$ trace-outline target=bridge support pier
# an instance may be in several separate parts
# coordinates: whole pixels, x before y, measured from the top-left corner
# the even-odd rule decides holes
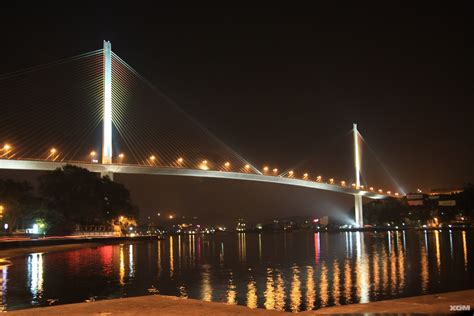
[[[363,209],[362,196],[358,195],[356,195],[355,197],[354,195],[355,209],[355,220],[357,227],[362,228],[363,228],[364,223],[363,222]]]
[[[358,191],[360,188],[360,171],[361,167],[360,162],[359,141],[357,125],[355,122],[353,125],[354,149],[355,174],[356,188]],[[363,210],[362,195],[354,195],[355,209],[355,218],[356,226],[360,228],[364,228],[363,217]]]

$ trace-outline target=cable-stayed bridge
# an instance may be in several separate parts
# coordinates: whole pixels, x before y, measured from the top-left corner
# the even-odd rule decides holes
[[[361,184],[361,159],[359,145],[360,137],[355,123],[353,127],[354,181],[348,182],[319,175],[315,177],[305,172],[298,173],[290,168],[283,172],[268,166],[258,168],[217,138],[163,94],[111,50],[111,42],[104,42],[103,49],[0,76],[0,103],[2,110],[0,117],[0,141],[5,142],[0,149],[0,169],[29,170],[53,170],[67,164],[73,164],[112,177],[114,173],[164,175],[229,179],[291,185],[354,195],[355,201],[355,218],[358,226],[363,227],[362,198],[381,199],[391,196],[398,198],[399,194]]]

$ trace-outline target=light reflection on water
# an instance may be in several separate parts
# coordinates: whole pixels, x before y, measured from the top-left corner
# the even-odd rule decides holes
[[[29,286],[32,297],[32,302],[31,300],[32,305],[38,305],[40,301],[43,294],[43,253],[33,253],[28,256],[28,276]]]
[[[472,254],[473,233],[464,231],[405,231],[372,233],[318,233],[254,234],[244,233],[209,236],[170,236],[161,241],[117,244],[55,253],[32,253],[22,257],[10,258],[8,262],[0,257],[0,309],[13,309],[48,304],[48,299],[58,299],[58,303],[80,302],[91,297],[98,299],[149,294],[151,289],[156,293],[243,305],[277,310],[298,311],[309,310],[333,305],[366,302],[383,299],[472,288],[474,277]]]
[[[8,277],[8,263],[6,262],[0,262],[0,311],[5,311],[6,309],[6,296]]]

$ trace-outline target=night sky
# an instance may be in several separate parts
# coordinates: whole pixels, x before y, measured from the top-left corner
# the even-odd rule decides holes
[[[450,7],[434,5],[414,7],[408,1],[402,5],[396,1],[376,6],[358,2],[350,6],[343,2],[309,7],[255,8],[174,8],[142,5],[131,7],[101,5],[60,8],[56,5],[37,7],[1,3],[0,12],[2,35],[0,74],[102,48],[102,40],[110,40],[116,53],[227,144],[260,167],[266,164],[283,169],[290,168],[305,159],[316,172],[342,179],[353,179],[350,130],[355,121],[372,152],[364,145],[364,171],[370,181],[386,189],[412,191],[416,189],[456,187],[474,179],[473,77],[472,12],[460,2]],[[131,189],[135,202],[141,207],[143,215],[154,214],[157,210],[225,222],[241,216],[254,220],[299,214],[318,214],[347,211],[353,199],[336,194],[274,185],[198,179],[120,175],[115,178]],[[2,172],[3,176],[22,178],[32,177],[24,173]],[[382,165],[388,170],[396,182],[392,181]]]

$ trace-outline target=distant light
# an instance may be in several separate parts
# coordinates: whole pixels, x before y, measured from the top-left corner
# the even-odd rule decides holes
[[[129,230],[132,231],[133,229],[133,227],[129,227]]]
[[[203,160],[200,166],[198,167],[202,170],[209,170],[209,168],[207,164],[208,164],[208,161],[207,160]]]
[[[385,192],[389,195],[391,194],[391,191],[389,191]]]
[[[96,156],[96,152],[95,151],[91,151],[90,154],[90,156],[95,157]]]
[[[4,229],[7,230],[9,226],[9,224],[7,223],[4,224]]]
[[[175,217],[173,215],[169,215],[169,219],[173,219]]]
[[[346,184],[346,182],[345,181],[341,181],[341,186],[345,186]]]
[[[270,169],[266,166],[264,166],[263,169],[264,172],[266,172]]]
[[[370,191],[374,191],[374,188],[372,187],[369,188]]]
[[[381,189],[378,190],[379,193],[383,193],[383,190]]]
[[[12,148],[9,144],[5,144],[3,147],[3,149],[7,151],[11,149]]]
[[[250,169],[250,165],[248,164],[246,164],[245,167],[246,170],[249,170]]]
[[[364,189],[365,188],[363,184],[362,186],[361,184],[360,189]]]
[[[184,159],[181,157],[180,156],[177,160],[177,161],[179,164],[183,163]]]
[[[125,158],[124,157],[124,154],[122,153],[121,153],[117,156],[121,159]]]
[[[320,175],[318,175],[316,179],[317,182],[321,182],[322,180],[322,176]]]
[[[227,168],[230,167],[230,162],[225,162],[224,166]]]
[[[153,155],[148,158],[152,161],[153,161],[157,158]]]
[[[289,174],[290,177],[293,177],[294,173],[291,169],[288,174]]]
[[[38,234],[39,232],[39,228],[38,224],[34,223],[36,224],[33,224],[32,231],[33,234]]]
[[[330,184],[334,184],[334,179],[332,178],[330,178],[329,181]]]
[[[399,193],[397,192],[395,192],[395,196],[399,196]]]
[[[308,179],[309,175],[308,173],[304,173],[303,175],[303,179]]]
[[[315,223],[319,222],[319,219],[313,219],[314,224]]]
[[[274,167],[273,172],[275,175],[278,171],[278,169],[276,168],[275,169]]]

